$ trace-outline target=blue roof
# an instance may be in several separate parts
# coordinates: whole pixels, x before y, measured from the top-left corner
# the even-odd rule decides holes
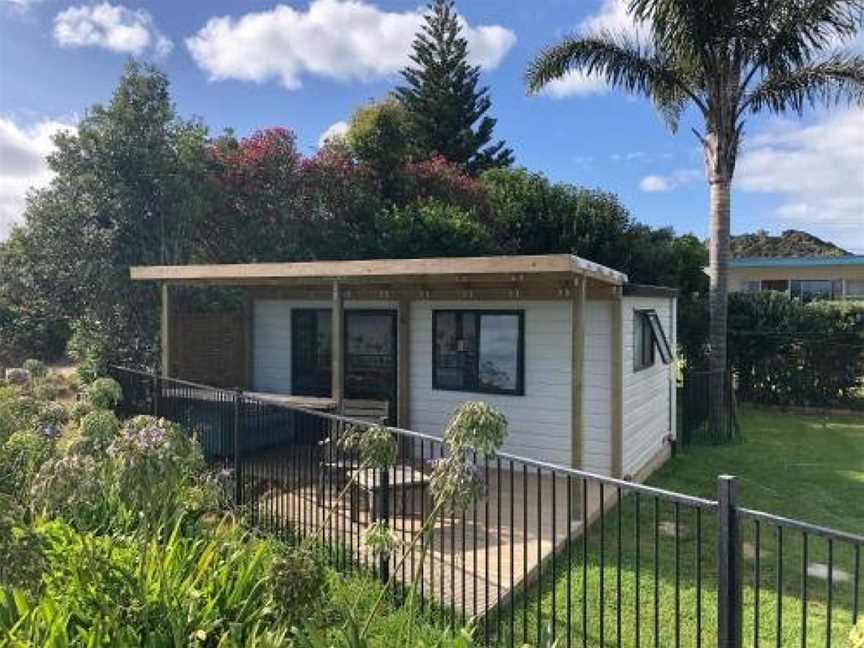
[[[733,259],[730,266],[735,268],[756,267],[809,267],[832,266],[864,266],[864,255],[849,255],[837,257],[816,256],[802,257],[744,257]]]

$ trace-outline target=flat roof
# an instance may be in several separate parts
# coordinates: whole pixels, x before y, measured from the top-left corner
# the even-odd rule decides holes
[[[436,277],[466,280],[507,276],[520,277],[526,275],[564,275],[583,276],[614,285],[622,285],[628,282],[627,275],[602,265],[573,255],[564,254],[526,255],[450,258],[391,259],[367,260],[203,265],[135,266],[130,269],[131,279],[137,281],[154,280],[183,283],[254,284],[258,282],[277,282],[281,280],[300,280],[310,283],[321,283],[339,280],[355,280],[365,282]]]
[[[864,266],[864,255],[847,255],[834,257],[824,256],[786,257],[744,257],[733,259],[730,267],[737,268],[787,267],[813,267],[836,266]]]

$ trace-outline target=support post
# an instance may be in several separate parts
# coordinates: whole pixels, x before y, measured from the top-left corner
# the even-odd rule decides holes
[[[161,407],[161,395],[162,387],[159,372],[154,370],[152,378],[153,402],[153,416],[157,417],[160,415]]]
[[[734,477],[722,474],[718,479],[718,518],[717,535],[718,603],[718,648],[740,648],[742,639],[741,614],[741,587],[739,569],[739,547],[740,543],[736,505],[736,482]]]
[[[161,367],[161,375],[164,377],[170,377],[171,349],[171,298],[170,285],[166,282],[162,282],[161,287],[161,306],[160,329]]]
[[[379,482],[378,501],[375,506],[377,513],[376,519],[389,526],[390,510],[390,494],[389,469],[379,470]],[[379,557],[379,577],[382,583],[387,584],[390,577],[390,555],[387,553],[382,553]]]
[[[332,328],[331,341],[331,398],[335,401],[338,412],[342,412],[344,397],[344,301],[342,287],[338,281],[334,281],[332,288],[332,300],[331,323]]]
[[[398,307],[398,319],[397,342],[398,347],[397,364],[398,377],[397,396],[398,403],[397,414],[397,426],[406,429],[410,429],[410,333],[411,301],[407,299],[400,299]]]
[[[234,472],[235,481],[234,496],[235,505],[240,506],[242,503],[242,486],[243,482],[242,473],[241,438],[241,414],[243,398],[243,392],[238,389],[234,394],[233,438]]]

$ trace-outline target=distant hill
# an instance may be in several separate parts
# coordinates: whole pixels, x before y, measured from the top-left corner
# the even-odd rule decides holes
[[[763,229],[751,234],[745,234],[731,237],[731,253],[734,258],[743,257],[783,257],[822,256],[833,257],[850,255],[849,252],[828,241],[823,240],[806,232],[798,230],[787,230],[778,236],[771,236]]]

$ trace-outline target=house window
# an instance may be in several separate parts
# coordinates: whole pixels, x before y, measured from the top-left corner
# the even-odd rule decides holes
[[[331,324],[331,311],[327,309],[293,309],[291,313],[292,363],[292,393],[296,395],[324,397],[330,396],[332,387],[331,352],[332,329]]]
[[[441,310],[433,312],[433,389],[524,395],[524,312],[518,311]]]
[[[784,293],[789,290],[789,280],[762,280],[761,285],[761,291],[771,291]]]
[[[652,309],[634,311],[634,332],[633,356],[634,372],[653,366],[655,361],[655,348],[659,351],[663,364],[669,364],[672,359],[671,347],[656,311]]]
[[[810,301],[820,299],[828,299],[839,298],[842,293],[842,285],[840,281],[822,280],[792,280],[790,283],[790,296],[799,298],[803,301]]]
[[[846,280],[846,292],[845,294],[848,299],[864,299],[864,280]]]

